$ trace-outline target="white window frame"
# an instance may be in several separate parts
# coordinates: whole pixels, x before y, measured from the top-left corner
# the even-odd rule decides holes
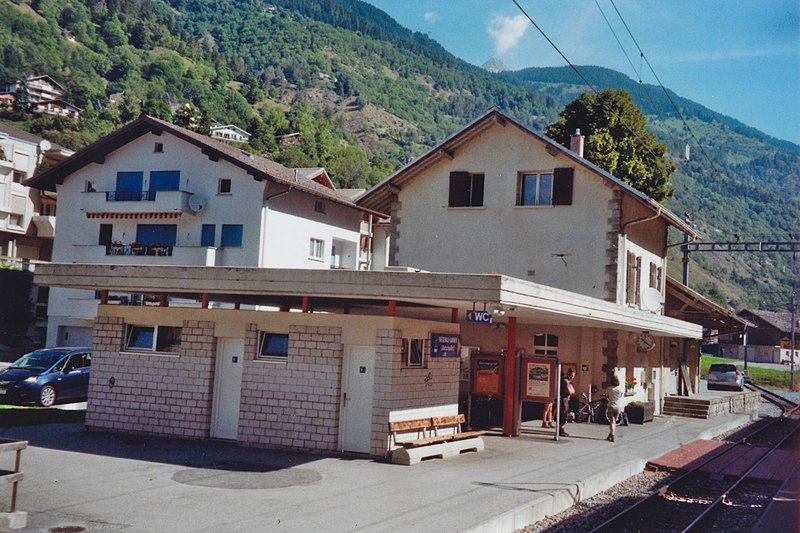
[[[552,333],[539,333],[534,335],[533,342],[533,352],[535,355],[552,356],[557,356],[558,354],[559,336]],[[543,338],[545,344],[537,344],[537,338]]]
[[[317,261],[325,261],[325,240],[312,237],[311,236],[309,246],[309,259]]]
[[[427,366],[429,347],[429,339],[423,338],[403,338],[401,346],[401,368],[426,368]]]
[[[553,207],[554,173],[551,169],[546,171],[523,171],[518,174],[517,206],[524,207]],[[525,203],[525,182],[527,177],[532,177],[535,176],[535,180],[534,203]],[[548,198],[542,198],[542,176],[549,176],[550,184]]]
[[[265,331],[260,331],[259,333],[258,344],[256,354],[256,361],[282,362],[285,363],[288,361],[288,353],[289,335],[286,333],[281,333]],[[264,354],[265,342],[267,340],[268,336],[285,337],[287,349],[285,354],[272,353]]]
[[[218,188],[217,195],[232,195],[232,178],[219,178],[218,183]],[[223,192],[223,185],[226,185],[228,190]]]
[[[182,331],[182,327],[152,325],[128,324],[126,330],[124,350],[131,352],[175,353],[180,353]],[[143,330],[152,330],[152,341],[149,347],[135,346],[131,346],[131,337],[136,329]],[[159,339],[164,335],[168,335],[168,331],[173,333],[169,337],[171,340],[168,346],[160,346]],[[157,349],[159,346],[163,349]]]

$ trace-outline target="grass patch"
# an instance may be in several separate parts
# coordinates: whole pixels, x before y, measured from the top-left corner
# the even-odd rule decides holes
[[[790,390],[791,374],[788,366],[783,370],[775,370],[748,365],[748,372],[754,384],[769,388],[778,389]],[[725,358],[707,355],[701,356],[701,379],[707,379],[709,368],[712,363],[737,363],[743,370],[743,362],[737,359]],[[795,371],[795,390],[800,389],[800,369],[796,364]]]

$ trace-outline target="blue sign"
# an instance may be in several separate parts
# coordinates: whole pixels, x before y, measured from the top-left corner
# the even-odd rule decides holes
[[[461,336],[457,334],[449,334],[431,333],[431,357],[460,357],[460,344]]]
[[[493,321],[493,316],[491,312],[485,311],[468,310],[466,313],[466,318],[467,322],[483,323],[487,324],[491,324]]]

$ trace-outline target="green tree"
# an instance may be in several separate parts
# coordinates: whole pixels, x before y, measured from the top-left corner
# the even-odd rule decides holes
[[[173,118],[173,114],[167,101],[157,98],[148,98],[142,107],[142,112],[155,118],[157,118],[171,122]]]
[[[29,111],[30,105],[30,100],[29,91],[27,83],[27,76],[23,73],[21,77],[16,91],[14,95],[13,110],[17,113],[25,113]]]
[[[667,146],[656,141],[655,135],[646,131],[647,119],[634,103],[627,91],[606,89],[595,94],[585,93],[569,103],[560,114],[558,120],[546,128],[546,134],[564,146],[569,148],[571,135],[578,129],[586,136],[584,157],[600,167],[658,201],[671,197],[674,191],[669,187],[669,179],[678,167],[666,157]]]

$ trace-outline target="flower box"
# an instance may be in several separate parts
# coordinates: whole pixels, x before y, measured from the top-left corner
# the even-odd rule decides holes
[[[654,416],[655,406],[655,402],[632,402],[625,406],[625,412],[630,423],[642,424],[653,420]]]

